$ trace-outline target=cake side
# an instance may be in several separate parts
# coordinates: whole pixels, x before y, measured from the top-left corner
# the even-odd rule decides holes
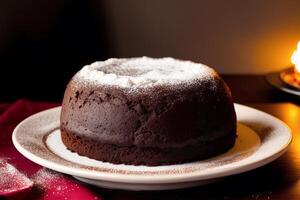
[[[108,162],[116,164],[141,165],[152,166],[176,164],[184,163],[209,158],[220,154],[225,152],[231,148],[234,144],[235,140],[235,132],[233,132],[224,137],[214,140],[210,142],[201,142],[193,145],[189,145],[181,148],[164,148],[148,147],[126,146],[119,146],[112,144],[105,143],[101,143],[101,141],[91,140],[84,137],[79,137],[74,134],[69,133],[62,130],[62,140],[65,145],[71,150],[78,153],[80,155],[105,162]]]

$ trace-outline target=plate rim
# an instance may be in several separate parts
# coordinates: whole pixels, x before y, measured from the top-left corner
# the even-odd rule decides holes
[[[286,129],[285,134],[289,135],[288,141],[277,151],[266,157],[262,159],[255,162],[248,163],[241,165],[233,167],[228,166],[224,166],[224,168],[213,173],[205,174],[206,175],[200,174],[200,175],[195,172],[191,173],[179,174],[173,174],[154,176],[139,176],[127,174],[116,174],[104,172],[97,172],[97,178],[90,170],[86,170],[75,168],[54,162],[55,161],[49,161],[36,155],[28,150],[22,147],[17,140],[16,136],[20,127],[27,123],[33,119],[48,112],[53,111],[57,109],[61,109],[61,106],[56,107],[39,112],[30,116],[17,125],[14,130],[12,136],[12,140],[15,147],[23,156],[36,163],[40,165],[56,171],[74,176],[78,176],[84,178],[99,180],[109,181],[121,183],[133,183],[156,184],[164,184],[184,182],[191,182],[195,181],[208,180],[214,178],[218,178],[241,173],[247,171],[255,169],[271,162],[279,157],[287,151],[292,141],[292,135],[290,127],[281,120],[269,114],[254,108],[240,104],[235,103],[235,107],[240,107],[248,109],[252,109],[253,111],[262,113],[264,114],[274,121],[275,121]]]
[[[295,96],[299,98],[300,96],[300,91],[299,91],[296,89],[292,89],[285,85],[286,84],[282,82],[279,77],[282,71],[278,71],[280,72],[274,72],[270,73],[265,76],[265,79],[269,85],[273,86],[274,88],[283,92],[290,95]]]

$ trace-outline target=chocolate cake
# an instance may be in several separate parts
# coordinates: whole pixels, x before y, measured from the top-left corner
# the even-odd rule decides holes
[[[81,155],[101,161],[119,164],[142,165],[155,166],[188,162],[208,158],[225,152],[234,145],[236,136],[236,116],[230,91],[226,84],[213,69],[201,64],[169,58],[155,58],[141,57],[142,58],[119,59],[110,59],[85,66],[73,77],[67,86],[62,104],[61,119],[61,138],[67,148]]]

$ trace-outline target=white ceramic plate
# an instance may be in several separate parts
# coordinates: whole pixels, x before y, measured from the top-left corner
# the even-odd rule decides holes
[[[274,160],[284,153],[291,141],[292,137],[290,130],[283,122],[270,115],[260,111],[243,105],[235,104],[238,121],[238,137],[235,146],[227,152],[221,155],[205,160],[182,164],[152,167],[144,166],[138,166],[106,163],[80,156],[67,150],[61,141],[59,127],[59,123],[60,107],[47,110],[36,114],[26,119],[17,126],[13,133],[13,142],[18,151],[26,157],[34,162],[51,169],[71,175],[78,179],[88,183],[103,187],[132,190],[154,190],[184,188],[208,183],[220,178],[250,170],[266,164]]]

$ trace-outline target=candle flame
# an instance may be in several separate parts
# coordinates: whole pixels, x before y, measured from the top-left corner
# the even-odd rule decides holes
[[[295,69],[299,74],[300,72],[300,42],[299,40],[297,47],[297,48],[293,53],[292,57],[291,58],[291,62],[295,65]]]

